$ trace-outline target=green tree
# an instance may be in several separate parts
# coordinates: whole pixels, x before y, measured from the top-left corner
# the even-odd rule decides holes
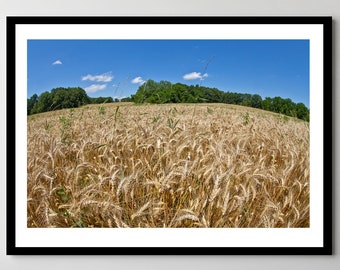
[[[59,87],[61,88],[55,88],[51,90],[51,93],[53,97],[53,103],[54,109],[72,108],[76,108],[84,105],[90,103],[90,100],[85,91],[85,90],[79,87],[65,88]]]
[[[51,107],[53,103],[53,98],[52,96],[48,91],[44,92],[39,96],[38,100],[34,105],[34,106],[31,111],[32,114],[37,113],[47,112],[47,111],[51,110]]]
[[[95,98],[90,98],[90,102],[88,103],[95,104],[111,103],[115,102],[114,101],[112,97],[97,97]]]
[[[253,96],[252,94],[251,101],[251,107],[256,108],[262,108],[262,97],[260,95],[256,94],[254,94]]]
[[[278,96],[273,98],[267,97],[263,100],[261,96],[257,94],[252,95],[247,93],[224,92],[216,88],[205,87],[198,85],[187,85],[179,83],[173,84],[169,82],[165,81],[156,82],[152,80],[149,80],[139,87],[135,95],[132,95],[130,100],[136,103],[142,103],[146,102],[151,103],[173,103],[186,102],[190,103],[205,102],[209,102],[233,104],[253,107],[275,112],[303,119],[309,119],[309,110],[302,104],[296,105],[290,98],[284,99]]]
[[[307,121],[309,122],[310,118],[310,112],[308,108],[302,103],[297,103],[296,106],[296,110],[297,118],[302,119],[302,120]]]
[[[269,97],[266,97],[262,102],[262,109],[270,111],[273,111],[273,99]]]
[[[33,95],[28,99],[27,100],[27,115],[30,115],[33,108],[35,104],[38,100],[38,96],[39,95],[35,94]]]
[[[133,95],[129,96],[131,97],[125,97],[121,99],[121,102],[132,102],[133,100]]]
[[[201,87],[203,91],[204,95],[204,98],[208,101],[206,102],[215,103],[223,102],[223,92],[215,88],[209,88],[205,87],[203,88]]]
[[[242,94],[241,96],[242,100],[240,105],[246,106],[250,107],[251,105],[251,101],[252,95],[250,94]]]
[[[51,93],[47,91],[43,93],[38,97],[35,95],[30,98],[27,103],[27,110],[28,114],[39,113],[58,109],[71,108],[75,108],[90,103],[90,99],[87,95],[85,90],[79,87],[65,88],[60,87],[58,88],[51,89]]]

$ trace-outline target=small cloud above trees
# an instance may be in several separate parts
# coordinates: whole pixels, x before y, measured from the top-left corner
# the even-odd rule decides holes
[[[205,73],[203,75],[199,72],[193,72],[183,75],[183,79],[188,80],[194,80],[198,79],[203,80],[209,76],[207,75],[209,74]]]
[[[136,84],[140,84],[141,85],[145,83],[145,80],[141,79],[143,78],[139,76],[140,77],[137,77],[131,80],[131,83]]]
[[[51,64],[53,65],[62,65],[62,64],[61,60],[56,60],[56,61]]]
[[[85,88],[85,91],[88,93],[94,93],[98,91],[104,90],[106,88],[106,84],[93,84]]]
[[[87,80],[91,81],[100,82],[111,82],[113,80],[114,76],[113,77],[112,72],[108,72],[98,75],[93,75],[89,74],[85,76],[82,77],[82,81],[87,81]]]

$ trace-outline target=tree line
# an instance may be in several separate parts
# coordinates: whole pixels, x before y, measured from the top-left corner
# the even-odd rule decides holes
[[[60,87],[58,88],[53,88],[50,92],[46,91],[39,95],[35,94],[30,97],[27,101],[27,115],[62,109],[69,108],[76,108],[84,105],[91,104],[97,104],[117,102],[120,100],[116,99],[115,100],[111,97],[101,97],[93,98],[88,96],[85,90],[79,87],[72,87],[66,88]]]
[[[266,97],[264,100],[259,94],[253,94],[230,92],[225,92],[216,88],[212,88],[199,85],[187,85],[180,83],[173,84],[167,81],[163,81],[157,82],[152,80],[148,80],[138,88],[136,93],[120,100],[109,97],[104,97],[92,98],[87,95],[85,90],[79,87],[71,88],[55,88],[48,92],[47,91],[38,96],[35,93],[31,98],[27,99],[27,115],[60,109],[69,108],[74,108],[89,104],[98,104],[125,101],[133,102],[137,104],[146,103],[154,103],[158,104],[169,103],[222,103],[246,106],[274,112],[301,119],[305,121],[309,121],[310,110],[302,103],[295,103],[289,98],[284,99],[280,97]]]
[[[250,94],[231,92],[225,92],[215,88],[211,88],[198,85],[187,85],[179,83],[173,84],[167,81],[156,82],[152,80],[149,80],[139,87],[135,95],[132,95],[130,100],[136,103],[200,103],[204,102],[209,103],[222,103],[240,105],[261,109],[274,112],[301,119],[305,121],[309,121],[309,109],[302,103],[295,103],[289,98],[284,99],[280,97],[266,97],[264,100],[259,94]]]

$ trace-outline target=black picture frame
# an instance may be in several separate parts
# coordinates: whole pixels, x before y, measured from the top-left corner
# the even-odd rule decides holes
[[[211,16],[200,16],[184,17],[178,16],[128,17],[52,17],[8,16],[7,21],[7,241],[7,255],[332,255],[332,233],[333,229],[332,222],[332,155],[325,152],[332,153],[332,23],[332,17],[328,16],[265,17]],[[287,25],[319,25],[322,29],[322,36],[319,41],[322,45],[322,89],[323,105],[322,130],[323,139],[318,142],[323,146],[321,170],[323,191],[322,196],[322,233],[314,237],[322,239],[322,245],[268,246],[254,245],[241,246],[180,246],[93,246],[89,238],[89,246],[36,246],[35,244],[24,246],[17,245],[19,240],[17,228],[18,217],[23,213],[18,213],[17,176],[16,172],[22,168],[18,167],[16,156],[19,150],[26,151],[18,148],[18,136],[17,123],[18,117],[17,113],[18,105],[16,101],[22,90],[18,88],[17,63],[19,57],[17,45],[18,39],[18,27],[23,26],[28,27],[36,25],[54,26],[63,25],[90,25],[98,26],[102,25],[133,24],[170,24],[205,24],[212,28],[216,25],[239,25],[244,26],[251,25],[255,26],[266,25],[282,26]]]

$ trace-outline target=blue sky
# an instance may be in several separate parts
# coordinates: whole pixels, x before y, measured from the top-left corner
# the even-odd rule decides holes
[[[129,96],[137,91],[138,87],[149,79],[156,81],[164,80],[173,83],[179,82],[189,85],[201,84],[210,87],[215,87],[223,91],[256,94],[260,94],[262,98],[279,96],[292,99],[295,103],[302,102],[309,108],[309,40],[304,40],[28,40],[28,97],[59,87],[82,87],[90,97],[103,96],[117,98]]]

